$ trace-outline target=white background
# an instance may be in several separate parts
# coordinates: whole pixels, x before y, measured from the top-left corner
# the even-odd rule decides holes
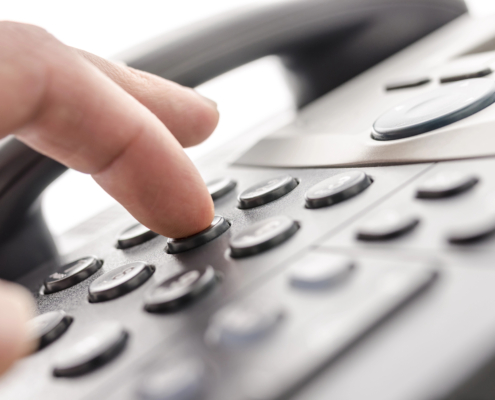
[[[229,10],[277,0],[174,0],[87,0],[83,1],[67,0],[0,0],[0,19],[31,23],[44,27],[66,44],[89,51],[104,57],[110,57],[127,48],[162,33]],[[281,67],[275,59],[268,58],[236,70],[201,86],[199,92],[217,101],[221,115],[221,122],[213,136],[204,144],[190,150],[188,154],[194,159],[207,151],[277,115],[290,115],[294,108],[292,99],[281,74]],[[45,192],[43,204],[48,224],[54,233],[60,233],[113,204],[113,200],[95,184],[89,176],[72,171],[65,174]],[[473,15],[480,16],[495,12],[495,0],[468,0],[468,4]]]

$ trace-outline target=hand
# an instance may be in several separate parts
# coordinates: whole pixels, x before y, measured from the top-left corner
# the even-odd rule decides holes
[[[118,201],[139,221],[156,232],[168,237],[184,237],[205,229],[212,221],[214,214],[213,203],[200,175],[182,148],[200,143],[214,131],[219,117],[215,103],[201,96],[194,91],[153,75],[115,64],[88,53],[65,46],[45,31],[34,26],[0,21],[0,138],[12,134],[29,146],[69,167],[91,175],[99,185]],[[29,348],[25,326],[32,306],[25,293],[14,285],[0,282],[0,374]]]

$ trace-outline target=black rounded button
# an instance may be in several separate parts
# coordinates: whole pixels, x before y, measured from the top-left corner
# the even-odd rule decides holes
[[[172,311],[194,300],[199,296],[204,293],[216,283],[216,275],[214,270],[210,265],[202,268],[198,268],[181,272],[166,280],[152,289],[145,297],[145,309],[150,312]]]
[[[342,173],[329,178],[315,185],[308,190],[305,195],[306,207],[309,208],[319,208],[335,204],[346,200],[360,193],[372,184],[372,180],[368,175],[361,171],[349,171],[351,172]]]
[[[389,110],[374,122],[372,136],[375,140],[394,140],[408,137],[431,131],[453,123],[469,116],[491,105],[495,100],[495,81],[485,78],[481,78],[463,81],[442,86],[433,91],[414,98]]]
[[[232,257],[244,257],[254,255],[272,248],[284,242],[297,232],[299,228],[299,224],[287,216],[276,216],[257,222],[238,234],[231,238],[230,242],[231,254]]]
[[[429,199],[433,199],[449,197],[459,194],[468,190],[475,186],[479,180],[476,176],[468,173],[456,172],[452,171],[450,172],[441,172],[434,175],[426,180],[417,188],[416,195],[417,198]]]
[[[52,311],[38,316],[32,319],[28,322],[28,330],[30,338],[37,343],[37,350],[42,349],[56,340],[66,332],[73,320],[73,318],[69,316],[63,311]]]
[[[68,288],[86,279],[100,269],[103,263],[102,261],[93,256],[89,256],[75,261],[65,265],[56,272],[47,277],[44,282],[44,293],[47,294],[57,292]]]
[[[185,238],[175,239],[169,238],[167,241],[167,246],[166,251],[171,254],[179,253],[193,249],[203,245],[215,239],[230,228],[229,222],[221,216],[215,216],[210,226],[206,229],[194,235]]]
[[[199,359],[190,357],[182,359],[170,359],[156,365],[145,374],[140,383],[137,390],[138,398],[144,400],[193,400],[198,398],[204,390],[205,382],[205,367],[203,362]]]
[[[215,200],[225,195],[233,190],[237,186],[237,182],[227,177],[223,178],[216,179],[207,183],[207,187],[210,194],[213,200]]]
[[[89,302],[99,302],[113,299],[121,296],[135,289],[148,280],[155,271],[154,267],[143,262],[133,262],[112,270],[101,276],[91,283],[89,290]]]
[[[137,223],[126,229],[118,235],[117,243],[117,247],[121,249],[129,248],[143,243],[159,235],[144,226],[143,224]]]
[[[414,229],[419,224],[420,220],[416,216],[392,210],[385,210],[363,224],[359,229],[357,233],[357,238],[361,240],[370,241],[391,239],[402,235]]]
[[[452,230],[448,235],[447,240],[452,244],[457,244],[461,245],[465,244],[469,244],[480,241],[489,237],[493,236],[495,233],[495,217],[492,215],[476,221],[474,221],[461,227]]]
[[[288,175],[287,175],[275,178],[272,178],[257,184],[243,191],[238,198],[238,208],[243,209],[248,209],[263,205],[278,199],[293,190],[298,185],[298,181],[294,178]]]
[[[60,377],[69,377],[82,375],[95,369],[105,364],[117,356],[124,348],[128,338],[128,334],[119,322],[113,321],[100,324],[94,327],[89,334],[70,348],[62,352],[56,360],[53,372],[54,375]]]

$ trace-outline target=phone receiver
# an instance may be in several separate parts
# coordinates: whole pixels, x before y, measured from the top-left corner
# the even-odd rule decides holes
[[[266,5],[246,8],[219,16],[171,34],[165,34],[129,50],[118,57],[132,67],[153,73],[184,85],[193,87],[241,65],[268,55],[278,55],[284,64],[299,107],[303,106],[467,11],[462,0],[294,0],[272,2]],[[15,279],[43,262],[57,256],[56,248],[42,217],[38,199],[44,188],[65,170],[64,166],[36,152],[12,137],[0,141],[0,278]]]

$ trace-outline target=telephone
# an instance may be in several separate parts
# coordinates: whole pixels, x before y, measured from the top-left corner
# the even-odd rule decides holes
[[[218,400],[339,399],[405,400],[409,399],[486,400],[495,398],[495,334],[493,250],[495,231],[495,139],[495,18],[473,19],[461,0],[284,0],[209,21],[173,35],[158,37],[121,55],[127,64],[192,87],[245,63],[267,55],[279,55],[285,66],[300,109],[294,121],[256,142],[247,135],[212,152],[197,163],[215,202],[216,216],[209,229],[184,239],[167,239],[141,226],[119,207],[111,208],[64,234],[63,240],[79,244],[73,252],[60,255],[40,213],[38,196],[65,168],[9,137],[0,143],[0,275],[28,287],[36,298],[39,314],[31,323],[31,331],[40,339],[38,350],[20,362],[0,380],[0,399]]]

